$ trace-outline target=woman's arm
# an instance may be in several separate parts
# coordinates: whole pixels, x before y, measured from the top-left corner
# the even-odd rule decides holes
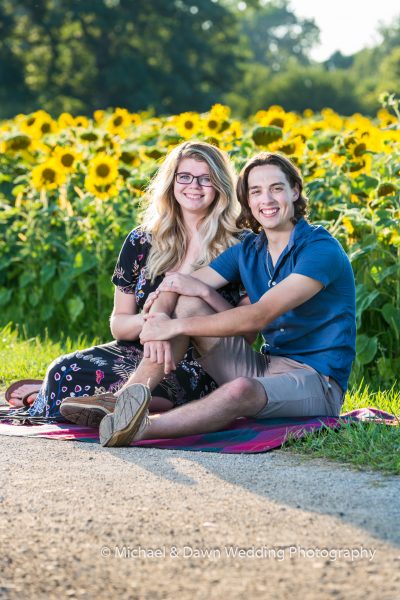
[[[113,337],[118,340],[127,340],[132,341],[138,339],[144,322],[142,315],[137,313],[137,306],[134,294],[125,294],[115,287],[114,301],[114,305],[110,320],[110,327]]]
[[[209,267],[205,267],[194,272],[190,275],[177,272],[167,272],[165,278],[158,289],[161,292],[174,292],[180,295],[183,295],[202,298],[215,312],[225,311],[232,308],[231,304],[226,300],[217,292],[217,288],[223,287],[229,282]],[[158,312],[154,307],[151,312]]]

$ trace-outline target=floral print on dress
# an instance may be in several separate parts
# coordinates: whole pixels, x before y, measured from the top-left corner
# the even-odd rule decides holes
[[[56,358],[49,367],[42,387],[33,406],[28,411],[33,416],[51,417],[63,421],[59,408],[63,398],[93,395],[108,392],[114,393],[120,389],[129,377],[136,369],[143,357],[143,347],[138,340],[133,341],[116,341],[82,350]],[[138,310],[142,310],[148,295],[158,287],[164,277],[157,277],[153,284],[146,276],[146,262],[151,246],[151,236],[140,228],[136,228],[127,237],[122,247],[112,279],[115,286],[125,294],[135,294]],[[176,406],[203,397],[216,389],[216,383],[193,358],[193,351],[190,347],[184,358],[177,366],[176,371],[166,376],[153,391],[153,395],[168,399]],[[220,293],[234,306],[239,302],[239,290],[237,285],[228,285]]]

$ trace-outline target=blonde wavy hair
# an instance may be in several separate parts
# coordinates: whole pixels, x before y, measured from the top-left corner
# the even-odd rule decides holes
[[[198,230],[203,242],[201,254],[192,266],[194,270],[204,266],[230,246],[238,242],[237,234],[241,230],[236,226],[240,211],[240,206],[235,193],[236,175],[227,154],[206,142],[192,141],[177,145],[167,156],[147,189],[146,197],[147,207],[143,215],[142,228],[152,235],[152,244],[147,263],[147,272],[152,281],[158,276],[166,272],[182,262],[186,254],[189,241],[183,220],[180,206],[174,196],[174,180],[180,161],[189,158],[206,162],[209,167],[211,181],[216,191],[215,199],[209,207],[206,215],[199,224]]]

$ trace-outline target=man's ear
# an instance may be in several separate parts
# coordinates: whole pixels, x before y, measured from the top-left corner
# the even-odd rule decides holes
[[[298,200],[300,196],[300,192],[299,188],[297,184],[294,184],[296,185],[292,188],[293,192],[293,200],[294,202]]]

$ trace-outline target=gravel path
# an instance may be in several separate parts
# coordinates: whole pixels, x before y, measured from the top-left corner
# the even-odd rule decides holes
[[[227,455],[135,448],[103,449],[97,444],[36,439],[1,437],[0,523],[0,597],[8,599],[74,598],[175,599],[251,598],[355,598],[394,599],[400,595],[400,531],[399,478],[352,470],[323,460],[303,458],[279,451],[256,455]]]

